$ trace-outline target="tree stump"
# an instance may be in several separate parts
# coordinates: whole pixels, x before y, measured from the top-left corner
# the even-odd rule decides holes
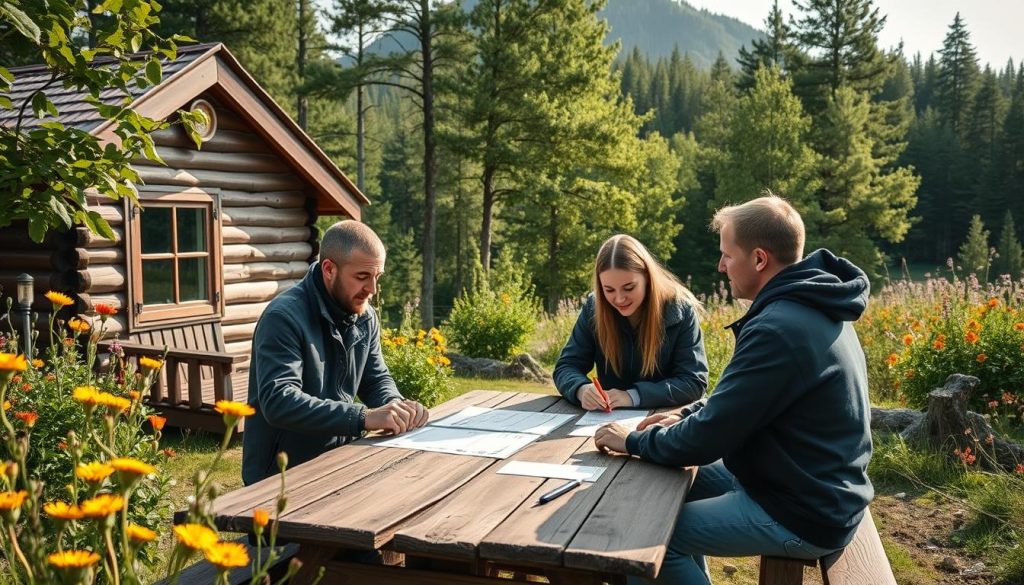
[[[947,453],[957,452],[964,453],[968,448],[980,466],[990,469],[1014,470],[1017,464],[1024,462],[1024,447],[996,436],[992,428],[981,415],[967,410],[967,404],[971,394],[980,383],[977,377],[954,374],[947,378],[945,385],[929,393],[926,413],[900,433],[907,443],[921,447],[928,447]]]

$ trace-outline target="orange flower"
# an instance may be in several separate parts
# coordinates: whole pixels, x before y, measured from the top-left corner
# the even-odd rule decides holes
[[[149,415],[147,418],[155,431],[161,431],[164,427],[167,421],[167,418],[157,415]]]
[[[1014,324],[1014,329],[1017,331],[1024,331],[1024,322],[1019,322]]]
[[[0,492],[0,511],[11,511],[20,508],[24,501],[28,497],[28,492],[24,490],[21,490],[16,492]]]
[[[897,364],[899,360],[899,356],[895,353],[892,353],[886,358],[886,362],[889,367],[892,367]]]
[[[976,320],[972,319],[967,323],[967,329],[971,331],[977,332],[981,331],[982,327],[981,323]]]
[[[45,513],[51,517],[62,520],[76,520],[82,518],[82,510],[76,505],[72,505],[62,501],[57,501],[44,504],[43,509]]]
[[[101,494],[93,498],[82,502],[80,506],[84,517],[91,518],[104,518],[116,513],[124,508],[124,499],[120,496],[108,494]]]
[[[943,340],[936,339],[936,340],[933,344],[934,349],[938,350],[942,350],[945,348],[945,344]]]
[[[167,447],[162,450],[163,455],[167,458],[173,458],[177,456],[176,452],[173,448]]]
[[[1024,475],[1024,464],[1018,463],[1015,467],[1015,473]]]
[[[134,401],[136,401],[140,399],[141,395],[138,391],[133,390],[128,392],[129,398]]]
[[[155,539],[157,535],[156,532],[146,527],[134,524],[129,524],[126,530],[126,534],[130,540],[138,542],[149,542]]]
[[[987,304],[988,308],[994,308],[998,306],[999,302],[997,298],[991,298],[988,302]]]
[[[90,567],[95,564],[100,560],[100,556],[95,552],[83,550],[67,550],[48,555],[48,560],[51,565],[61,569],[84,569]]]
[[[32,412],[16,412],[14,416],[23,421],[26,426],[30,427],[30,428],[34,426],[39,417],[38,413]]]
[[[223,415],[229,415],[235,417],[244,417],[253,415],[255,413],[255,409],[251,406],[247,404],[234,401],[220,400],[215,403],[215,410]]]
[[[91,325],[84,320],[74,317],[68,321],[67,326],[73,331],[79,334],[86,333],[91,329]]]
[[[104,316],[113,316],[117,314],[118,310],[112,306],[107,304],[102,303],[98,303],[94,307],[97,313]]]
[[[29,383],[23,383],[20,388],[22,392],[28,392],[32,389],[32,385]]]
[[[969,331],[965,336],[965,341],[970,344],[976,344],[981,338],[973,331]]]
[[[1013,403],[1017,399],[1012,393],[1008,392],[1003,392],[1001,398],[1004,404],[1009,405]]]
[[[266,526],[269,522],[269,515],[268,511],[260,508],[256,508],[253,513],[253,521],[254,525],[261,528]]]
[[[903,344],[907,346],[911,345],[913,343],[914,339],[913,335],[909,334],[907,334],[903,336]]]
[[[43,360],[36,358],[38,359],[33,359],[31,362],[33,366],[37,369],[41,369],[45,366],[45,362]]]
[[[183,546],[196,550],[204,550],[211,547],[217,543],[217,534],[210,528],[201,524],[190,523],[186,524],[175,525],[173,529],[176,537]]]
[[[211,563],[222,569],[228,569],[248,566],[250,560],[246,546],[240,543],[222,541],[214,544],[204,550],[204,554],[207,560]]]
[[[114,468],[109,464],[96,461],[84,464],[79,464],[76,469],[76,475],[80,478],[91,483],[97,483],[101,482],[108,477],[114,472]]]
[[[71,297],[62,293],[54,291],[48,291],[44,296],[56,307],[62,307],[71,305],[74,302]]]
[[[156,471],[155,467],[137,459],[128,457],[121,457],[110,460],[110,465],[116,470],[123,473],[139,475],[149,475]]]
[[[984,363],[988,359],[986,354],[982,353],[976,356],[976,361],[979,363]]]
[[[26,371],[28,364],[24,355],[18,354],[0,352],[0,371]]]

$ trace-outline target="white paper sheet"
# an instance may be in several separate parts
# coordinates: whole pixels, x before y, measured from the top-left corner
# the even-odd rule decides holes
[[[540,437],[536,434],[482,431],[471,429],[427,426],[378,443],[379,446],[392,447],[502,459],[506,458]]]
[[[471,406],[445,418],[430,423],[431,426],[520,433],[528,433],[540,435],[545,435],[570,421],[576,415],[566,414],[557,414],[499,409],[495,409]]]
[[[585,466],[565,464],[556,464],[522,461],[510,461],[497,471],[498,474],[504,474],[563,479],[571,480],[576,479],[587,482],[593,482],[597,481],[606,468],[604,467]]]
[[[597,424],[582,426],[575,426],[569,434],[571,436],[585,436],[590,437],[594,436],[598,428],[608,423]],[[621,418],[610,422],[616,422],[630,430],[634,430],[639,423],[647,417],[645,413],[644,415],[636,416],[629,418]]]
[[[574,424],[577,426],[587,426],[600,425],[615,422],[629,421],[638,418],[641,420],[647,416],[650,411],[646,410],[628,409],[618,409],[610,412],[598,411],[588,411]]]

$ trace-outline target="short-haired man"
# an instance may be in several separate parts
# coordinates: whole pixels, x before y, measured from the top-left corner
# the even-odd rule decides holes
[[[822,249],[801,260],[805,230],[799,214],[784,199],[770,196],[722,209],[715,215],[712,226],[720,235],[720,271],[727,273],[733,297],[753,301],[746,314],[730,326],[736,338],[734,354],[711,395],[676,414],[650,416],[632,433],[618,424],[600,428],[594,439],[601,450],[628,453],[652,462],[675,466],[699,466],[696,480],[680,513],[657,583],[688,585],[711,583],[703,555],[724,556],[762,555],[814,559],[838,550],[850,542],[874,491],[865,471],[872,452],[865,357],[852,324],[867,307],[869,281],[859,267]]]
[[[247,420],[243,441],[242,477],[246,486],[277,473],[276,453],[286,451],[290,466],[305,462],[370,430],[399,434],[427,423],[428,413],[420,403],[402,398],[381,354],[379,319],[369,303],[384,269],[386,253],[380,239],[367,225],[350,220],[334,224],[325,232],[321,244],[319,262],[312,266],[302,281],[273,300],[265,310],[257,325],[253,342],[248,401],[258,412]]]

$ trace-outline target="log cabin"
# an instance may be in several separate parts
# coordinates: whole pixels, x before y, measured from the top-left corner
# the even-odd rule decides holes
[[[89,202],[110,223],[116,237],[107,240],[82,227],[48,234],[42,244],[31,242],[25,222],[0,229],[0,284],[5,295],[13,296],[17,275],[27,272],[34,277],[36,296],[32,306],[43,322],[52,305],[42,295],[50,289],[71,295],[76,304],[65,311],[90,316],[99,302],[118,308],[118,314],[107,321],[105,339],[117,339],[129,357],[166,355],[166,367],[147,399],[172,425],[223,431],[221,417],[211,408],[217,399],[247,400],[249,354],[256,322],[271,299],[301,280],[318,253],[317,216],[328,215],[360,219],[360,208],[369,201],[319,147],[254,80],[222,44],[181,46],[175,60],[165,63],[162,83],[138,92],[133,106],[142,116],[174,122],[178,110],[202,110],[211,122],[200,130],[204,142],[198,149],[178,123],[152,134],[165,167],[143,159],[132,163],[144,184],[137,185],[139,204],[94,197]],[[74,88],[50,92],[64,124],[87,130],[103,142],[116,139],[112,129]],[[12,68],[16,80],[10,96],[18,104],[47,74],[43,66]],[[15,122],[0,117],[2,125]]]

